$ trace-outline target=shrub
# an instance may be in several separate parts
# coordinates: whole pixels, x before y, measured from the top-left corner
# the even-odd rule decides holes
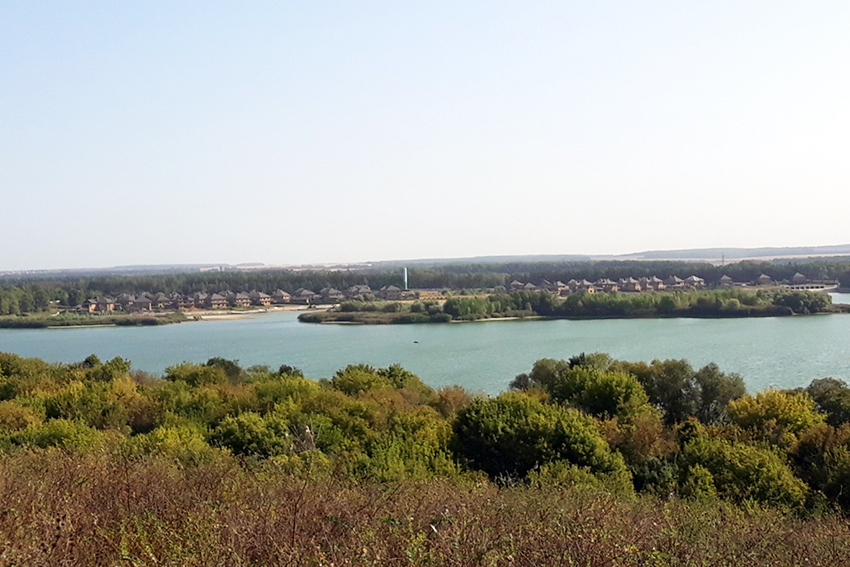
[[[459,411],[454,424],[454,448],[458,455],[467,460],[472,468],[479,469],[494,477],[503,475],[523,476],[536,467],[557,461],[565,461],[586,469],[595,474],[601,473],[628,476],[622,457],[612,452],[596,428],[593,420],[576,410],[547,405],[520,393],[506,393],[492,399],[478,399]]]
[[[701,434],[686,443],[682,449],[683,475],[681,485],[693,495],[704,495],[710,479],[718,495],[740,502],[751,500],[769,504],[799,506],[806,500],[807,486],[795,476],[780,456],[770,450],[739,442],[734,442],[719,438],[710,438]]]

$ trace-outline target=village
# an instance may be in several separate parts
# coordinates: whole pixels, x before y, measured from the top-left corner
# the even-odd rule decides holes
[[[376,298],[386,300],[412,299],[416,297],[414,292],[403,290],[393,284],[373,291],[369,285],[356,285],[349,288],[344,292],[330,287],[322,288],[318,293],[301,287],[291,294],[283,290],[279,289],[270,294],[254,290],[247,292],[224,291],[215,293],[198,292],[190,295],[154,293],[144,292],[138,295],[122,294],[115,298],[105,296],[86,300],[74,310],[84,313],[106,313],[118,311],[128,313],[140,313],[156,311],[176,311],[207,310],[256,307],[267,307],[273,305],[301,305],[332,304],[349,299]]]
[[[424,300],[442,300],[450,293],[446,290],[434,289],[407,290],[391,284],[374,291],[368,284],[352,286],[343,291],[330,287],[323,288],[317,292],[302,287],[290,294],[280,288],[270,294],[255,290],[244,292],[223,291],[212,293],[198,292],[191,295],[154,293],[145,292],[138,295],[122,294],[114,298],[106,296],[86,300],[73,310],[83,313],[109,313],[113,312],[140,313],[159,311],[175,311],[210,310],[257,307],[262,308],[274,305],[299,305],[306,306],[335,304],[347,300],[377,299],[390,301],[419,299]],[[655,276],[637,278],[629,277],[616,280],[601,278],[594,281],[571,279],[565,283],[559,280],[553,283],[545,279],[536,283],[512,280],[504,291],[548,292],[563,296],[575,293],[632,293],[702,289],[708,287],[705,280],[693,274],[683,279],[672,275],[664,279]],[[752,282],[735,282],[727,275],[722,276],[712,287],[720,288],[781,286],[792,289],[827,290],[837,287],[838,283],[833,281],[813,280],[798,272],[788,281],[777,282],[764,273]]]

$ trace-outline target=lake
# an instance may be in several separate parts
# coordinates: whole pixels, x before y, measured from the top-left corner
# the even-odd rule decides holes
[[[105,327],[58,329],[0,329],[0,350],[57,362],[76,362],[93,353],[104,360],[117,356],[131,360],[134,368],[160,374],[167,366],[184,361],[202,362],[214,356],[237,359],[243,367],[263,363],[275,368],[282,364],[297,366],[312,378],[330,377],[347,364],[363,362],[377,367],[398,363],[417,374],[430,386],[455,384],[491,394],[503,391],[516,374],[527,371],[538,358],[566,358],[582,352],[607,352],[616,358],[634,361],[684,357],[696,367],[715,361],[723,371],[741,373],[750,392],[773,386],[785,388],[805,385],[815,378],[830,376],[850,381],[850,358],[845,353],[850,344],[850,315],[737,319],[669,319],[514,321],[491,321],[470,323],[374,326],[304,324],[297,321],[297,312],[257,314],[243,319],[195,322],[155,327]],[[850,294],[833,294],[834,302],[850,303]]]

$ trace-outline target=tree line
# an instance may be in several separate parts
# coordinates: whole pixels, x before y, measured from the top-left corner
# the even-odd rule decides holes
[[[93,276],[7,277],[0,279],[0,315],[14,315],[47,310],[52,302],[73,307],[89,299],[106,295],[113,297],[124,293],[137,295],[143,292],[192,294],[198,292],[210,293],[225,290],[243,291],[256,290],[270,294],[279,288],[291,292],[301,287],[315,291],[328,286],[343,290],[354,285],[366,284],[375,289],[389,285],[404,286],[401,271],[359,270],[259,270],[150,275],[137,276],[97,275]],[[697,275],[710,284],[718,282],[722,275],[729,275],[734,281],[751,282],[764,272],[776,280],[789,280],[800,269],[811,279],[839,279],[844,287],[850,287],[850,262],[821,260],[803,264],[744,261],[720,267],[704,263],[662,261],[554,262],[488,264],[463,264],[434,267],[414,267],[409,269],[410,287],[424,289],[475,290],[500,290],[515,279],[526,281],[585,279],[640,277],[659,277]]]

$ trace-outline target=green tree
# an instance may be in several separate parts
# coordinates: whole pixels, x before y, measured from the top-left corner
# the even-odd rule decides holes
[[[522,477],[536,467],[560,460],[586,469],[595,474],[614,474],[628,476],[621,456],[612,452],[596,428],[594,421],[577,410],[544,404],[521,393],[504,393],[493,399],[478,399],[459,411],[453,427],[455,452],[474,468],[484,471],[492,477],[505,475]]]

